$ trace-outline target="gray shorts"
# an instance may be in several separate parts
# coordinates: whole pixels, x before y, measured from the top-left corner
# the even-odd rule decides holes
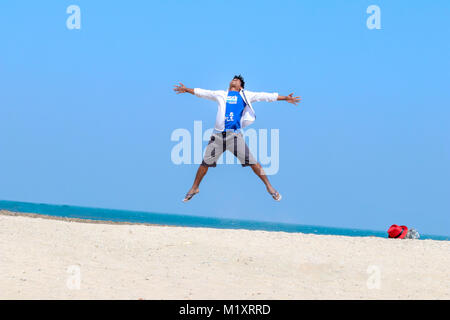
[[[210,167],[216,167],[217,161],[222,154],[227,150],[233,153],[235,157],[237,157],[243,167],[251,165],[257,163],[250,151],[243,137],[242,133],[238,133],[231,131],[219,133],[213,133],[206,149],[205,154],[203,158],[202,165]]]

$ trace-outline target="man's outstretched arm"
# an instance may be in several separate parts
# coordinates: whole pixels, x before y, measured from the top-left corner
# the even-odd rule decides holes
[[[293,97],[293,93],[292,93],[287,96],[283,96],[279,95],[278,96],[277,100],[279,101],[283,100],[293,104],[296,105],[301,102],[301,96]]]
[[[193,88],[195,89],[185,87],[182,83],[179,83],[179,85],[174,85],[174,91],[178,94],[187,92],[196,96],[202,98],[210,100],[217,101],[217,100],[220,95],[220,91],[215,91],[198,88]]]
[[[247,95],[248,93],[249,101],[251,102],[266,101],[264,102],[282,101],[286,101],[295,105],[301,101],[301,97],[298,96],[296,97],[293,96],[293,93],[287,96],[282,96],[277,93],[255,92],[246,91]]]

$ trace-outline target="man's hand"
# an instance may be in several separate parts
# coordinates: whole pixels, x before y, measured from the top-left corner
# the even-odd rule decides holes
[[[287,96],[278,96],[278,100],[284,100],[295,105],[296,105],[301,102],[301,96],[293,97],[293,93],[292,93]]]
[[[301,102],[301,98],[300,96],[294,97],[293,98],[293,93],[291,93],[291,94],[287,96],[286,101],[295,105],[296,105]]]
[[[176,90],[177,94],[189,92],[188,93],[194,94],[194,90],[189,88],[186,88],[180,81],[179,85],[174,85],[174,90],[175,92]]]

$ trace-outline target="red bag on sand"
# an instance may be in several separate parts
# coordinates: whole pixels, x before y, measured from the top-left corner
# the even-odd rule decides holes
[[[388,229],[387,233],[388,231],[389,238],[397,238],[402,239],[406,237],[408,230],[409,229],[405,226],[399,226],[395,224],[394,224]]]

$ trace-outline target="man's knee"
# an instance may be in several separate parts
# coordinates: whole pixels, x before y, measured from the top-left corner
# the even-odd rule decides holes
[[[251,168],[255,170],[256,169],[260,169],[262,168],[260,164],[257,162],[256,163],[250,164],[249,165]]]

